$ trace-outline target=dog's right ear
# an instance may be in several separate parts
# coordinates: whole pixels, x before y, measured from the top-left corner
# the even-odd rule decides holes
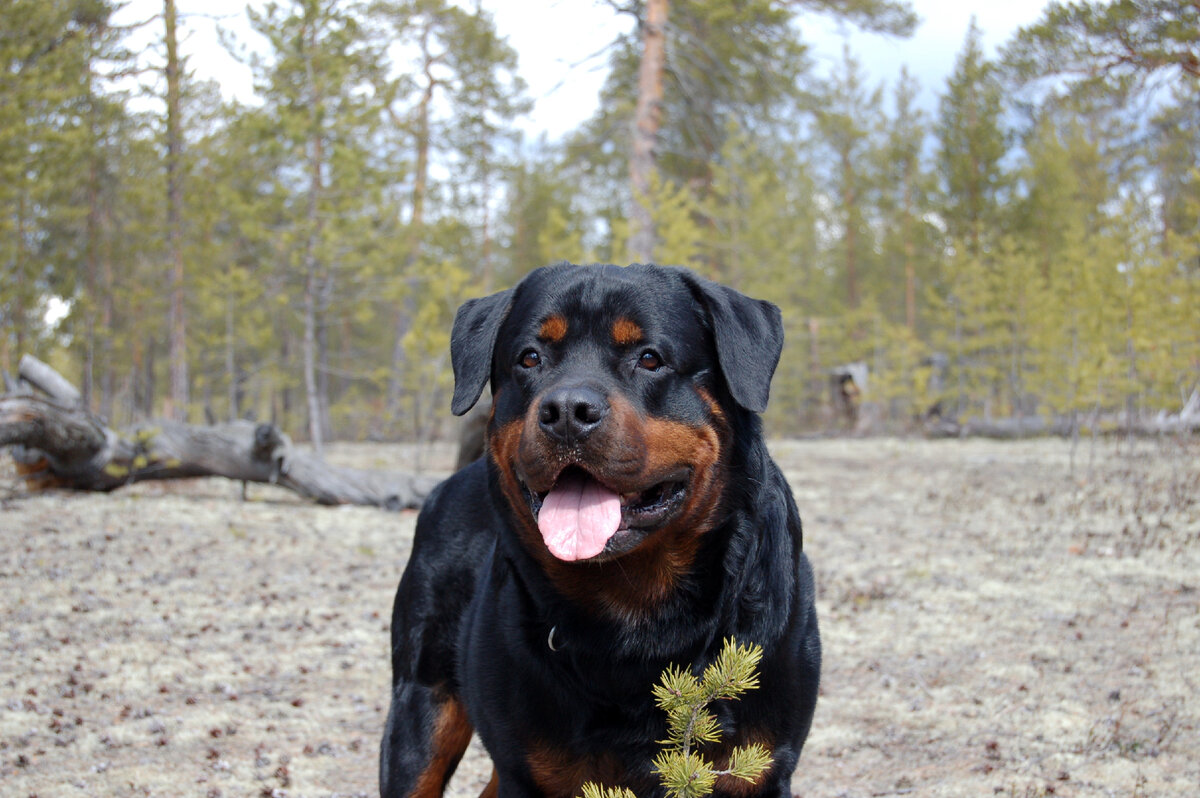
[[[454,415],[463,415],[473,407],[478,400],[490,376],[493,353],[499,327],[507,316],[511,305],[512,288],[486,297],[466,301],[457,312],[453,326],[450,346],[455,385],[451,408]]]

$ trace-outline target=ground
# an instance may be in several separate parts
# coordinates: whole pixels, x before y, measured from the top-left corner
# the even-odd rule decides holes
[[[1200,455],[1200,447],[1172,442],[1024,442],[857,440],[777,442],[772,448],[793,487],[805,524],[805,545],[817,572],[826,666],[817,716],[792,787],[803,798],[890,796],[1194,796],[1200,779]],[[220,480],[136,485],[107,495],[25,494],[0,465],[0,791],[6,796],[375,796],[377,746],[387,708],[387,636],[392,594],[408,554],[415,514],[313,506],[269,486],[252,486],[243,502],[240,485]],[[366,467],[446,468],[450,451],[345,445],[330,458]],[[491,769],[473,748],[450,787],[454,796],[476,795]]]

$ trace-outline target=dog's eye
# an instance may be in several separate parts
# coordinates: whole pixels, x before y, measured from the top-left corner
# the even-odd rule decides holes
[[[646,350],[640,355],[637,363],[638,367],[650,371],[657,371],[662,365],[662,360],[660,356],[652,350]]]
[[[536,350],[528,349],[523,352],[519,361],[521,366],[528,369],[536,368],[541,362],[540,354]]]

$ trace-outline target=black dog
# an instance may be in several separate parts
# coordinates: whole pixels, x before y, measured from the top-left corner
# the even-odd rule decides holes
[[[388,798],[439,796],[476,729],[496,767],[485,795],[575,797],[585,781],[628,787],[641,797],[663,794],[650,764],[666,735],[665,716],[653,703],[651,690],[668,664],[705,668],[728,638],[761,645],[760,687],[735,702],[717,702],[723,741],[704,753],[719,764],[729,747],[757,742],[771,750],[774,765],[753,785],[724,776],[717,782],[716,796],[790,796],[789,782],[812,719],[819,679],[820,651],[811,569],[801,549],[801,524],[787,483],[766,451],[757,414],[763,411],[784,338],[779,309],[676,268],[561,265],[535,270],[513,289],[463,305],[454,322],[451,351],[456,381],[452,409],[459,416],[473,407],[490,378],[493,398],[486,457],[455,474],[432,494],[419,517],[412,555],[396,595],[392,620],[393,694],[381,754],[381,793]]]

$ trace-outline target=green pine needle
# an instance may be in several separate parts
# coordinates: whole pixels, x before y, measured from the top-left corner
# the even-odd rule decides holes
[[[770,752],[763,746],[758,743],[746,746],[735,748],[730,754],[728,765],[725,774],[752,783],[756,781],[762,773],[770,767],[772,760]]]
[[[756,669],[763,653],[761,647],[756,644],[741,646],[731,639],[726,639],[724,646],[715,661],[705,670],[701,680],[704,690],[711,696],[712,700],[735,698],[744,692],[758,687]]]
[[[602,787],[592,782],[588,782],[583,785],[581,798],[638,798],[635,794],[626,788],[618,788]]]
[[[690,742],[698,746],[703,744],[720,742],[721,730],[719,722],[715,715],[703,708],[697,708],[694,714],[694,720],[692,725]]]
[[[670,794],[679,798],[700,798],[712,792],[718,774],[707,761],[695,753],[684,754],[672,753],[662,753],[654,762],[655,771],[659,774],[661,782]]]
[[[653,688],[653,694],[657,704],[660,708],[669,713],[680,708],[690,708],[696,701],[701,692],[700,683],[693,674],[675,665],[671,665],[664,671],[660,683]]]

